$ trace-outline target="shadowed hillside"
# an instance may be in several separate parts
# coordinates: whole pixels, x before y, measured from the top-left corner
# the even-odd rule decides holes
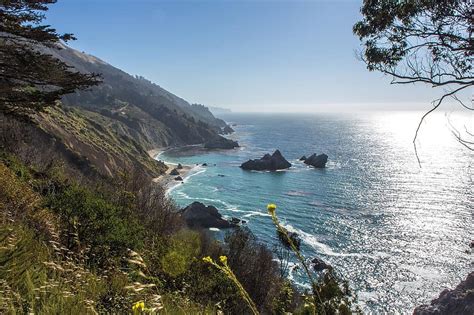
[[[223,129],[226,125],[224,121],[215,118],[206,107],[193,105],[146,79],[138,76],[134,77],[93,56],[82,53],[61,44],[62,50],[49,50],[50,53],[82,72],[97,73],[101,74],[103,83],[91,89],[70,94],[63,98],[64,104],[99,112],[103,115],[122,122],[135,129],[142,135],[151,146],[163,146],[201,143],[213,137]],[[161,130],[161,135],[157,136],[153,129]]]
[[[83,73],[97,73],[102,77],[102,83],[88,90],[81,90],[63,97],[61,106],[49,108],[42,112],[30,116],[33,124],[7,116],[0,117],[0,127],[3,139],[2,145],[7,151],[14,152],[27,160],[42,164],[48,163],[52,156],[68,164],[70,169],[75,169],[86,175],[113,176],[124,169],[136,169],[153,177],[158,176],[166,171],[166,166],[151,159],[145,151],[160,147],[203,143],[213,138],[229,128],[224,121],[214,117],[206,106],[191,104],[142,77],[134,77],[93,56],[78,51],[59,43],[60,50],[42,47],[40,50],[62,60],[75,69]]]

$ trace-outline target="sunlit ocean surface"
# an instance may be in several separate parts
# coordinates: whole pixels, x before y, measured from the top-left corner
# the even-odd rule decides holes
[[[474,152],[468,150],[458,143],[452,134],[450,123],[462,132],[465,126],[474,131],[473,113],[434,114],[423,124],[417,145],[421,164],[421,169],[414,154],[412,142],[415,130],[422,112],[385,112],[380,113],[292,115],[230,114],[221,118],[236,124],[232,138],[237,139],[242,147],[238,150],[192,154],[181,151],[164,153],[158,159],[189,164],[208,163],[209,167],[196,167],[184,183],[171,189],[170,194],[181,207],[195,201],[216,206],[223,215],[247,220],[247,225],[260,240],[271,246],[276,240],[274,228],[266,211],[266,204],[272,202],[278,205],[277,213],[288,229],[298,232],[302,238],[303,253],[309,258],[317,256],[332,264],[350,283],[357,292],[361,308],[367,313],[411,313],[416,305],[427,303],[447,287],[452,287],[474,269],[474,254],[469,252],[469,241],[474,238],[474,207],[473,180]],[[240,170],[239,165],[250,158],[258,158],[279,148],[282,153],[293,165],[289,170],[277,172],[252,172]],[[327,168],[322,170],[310,168],[297,160],[303,155],[315,153],[326,153],[329,157]],[[297,284],[304,285],[304,278],[296,270],[289,275]]]

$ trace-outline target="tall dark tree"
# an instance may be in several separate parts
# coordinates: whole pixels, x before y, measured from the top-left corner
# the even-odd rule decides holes
[[[433,102],[433,108],[427,112],[421,119],[415,134],[414,145],[421,124],[426,116],[438,108],[446,98],[451,98],[457,101],[463,107],[469,110],[474,110],[471,99],[471,104],[467,104],[461,100],[459,92],[473,87],[474,83],[473,59],[474,55],[474,7],[471,0],[364,0],[361,10],[363,19],[354,25],[353,30],[360,39],[364,48],[361,57],[370,71],[379,71],[392,77],[392,84],[424,83],[443,90],[442,96]],[[465,134],[468,138],[461,137],[457,131],[453,132],[460,142],[470,149],[474,151],[474,136],[467,129]]]
[[[87,74],[76,71],[66,64],[48,53],[51,49],[60,49],[60,41],[67,41],[75,39],[72,34],[58,34],[56,30],[48,25],[40,25],[45,18],[44,12],[48,10],[48,5],[53,4],[57,0],[0,0],[0,112],[7,114],[23,115],[42,110],[46,107],[55,105],[62,95],[73,92],[77,89],[83,89],[99,83],[99,76],[95,74]]]

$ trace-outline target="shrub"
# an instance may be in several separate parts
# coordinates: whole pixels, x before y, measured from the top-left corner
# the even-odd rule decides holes
[[[190,230],[182,230],[172,237],[168,251],[161,260],[162,269],[167,274],[173,277],[180,275],[186,272],[197,255],[199,255],[201,247],[200,242],[199,234]]]
[[[225,238],[225,242],[228,248],[228,263],[243,286],[262,313],[274,313],[274,299],[279,296],[284,286],[284,279],[281,278],[279,268],[273,257],[272,253],[265,245],[258,243],[255,237],[248,228],[238,228],[232,233],[228,234]],[[238,312],[242,310],[242,306],[239,304],[232,306]]]
[[[68,187],[60,194],[53,195],[48,200],[47,206],[60,215],[65,226],[69,234],[77,233],[79,243],[73,238],[68,238],[68,247],[73,248],[83,243],[91,246],[91,255],[93,262],[104,264],[109,255],[118,256],[128,248],[139,248],[143,242],[143,229],[137,219],[131,214],[130,210],[113,204],[102,196],[76,184],[73,184]]]

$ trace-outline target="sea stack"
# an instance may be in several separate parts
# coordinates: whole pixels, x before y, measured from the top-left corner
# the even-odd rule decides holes
[[[328,156],[326,154],[322,154],[318,155],[315,153],[313,154],[304,160],[304,163],[308,165],[312,166],[316,168],[325,168],[326,164],[328,160]]]
[[[277,170],[286,169],[292,166],[282,155],[280,151],[276,150],[272,155],[266,154],[260,159],[249,160],[246,162],[242,163],[240,167],[245,170],[259,170],[257,171],[268,170],[273,171]]]
[[[230,222],[227,220],[225,220],[215,207],[211,205],[207,206],[199,202],[194,202],[185,208],[180,211],[181,216],[183,217],[189,227],[194,228],[231,228],[239,225],[234,222]]]

